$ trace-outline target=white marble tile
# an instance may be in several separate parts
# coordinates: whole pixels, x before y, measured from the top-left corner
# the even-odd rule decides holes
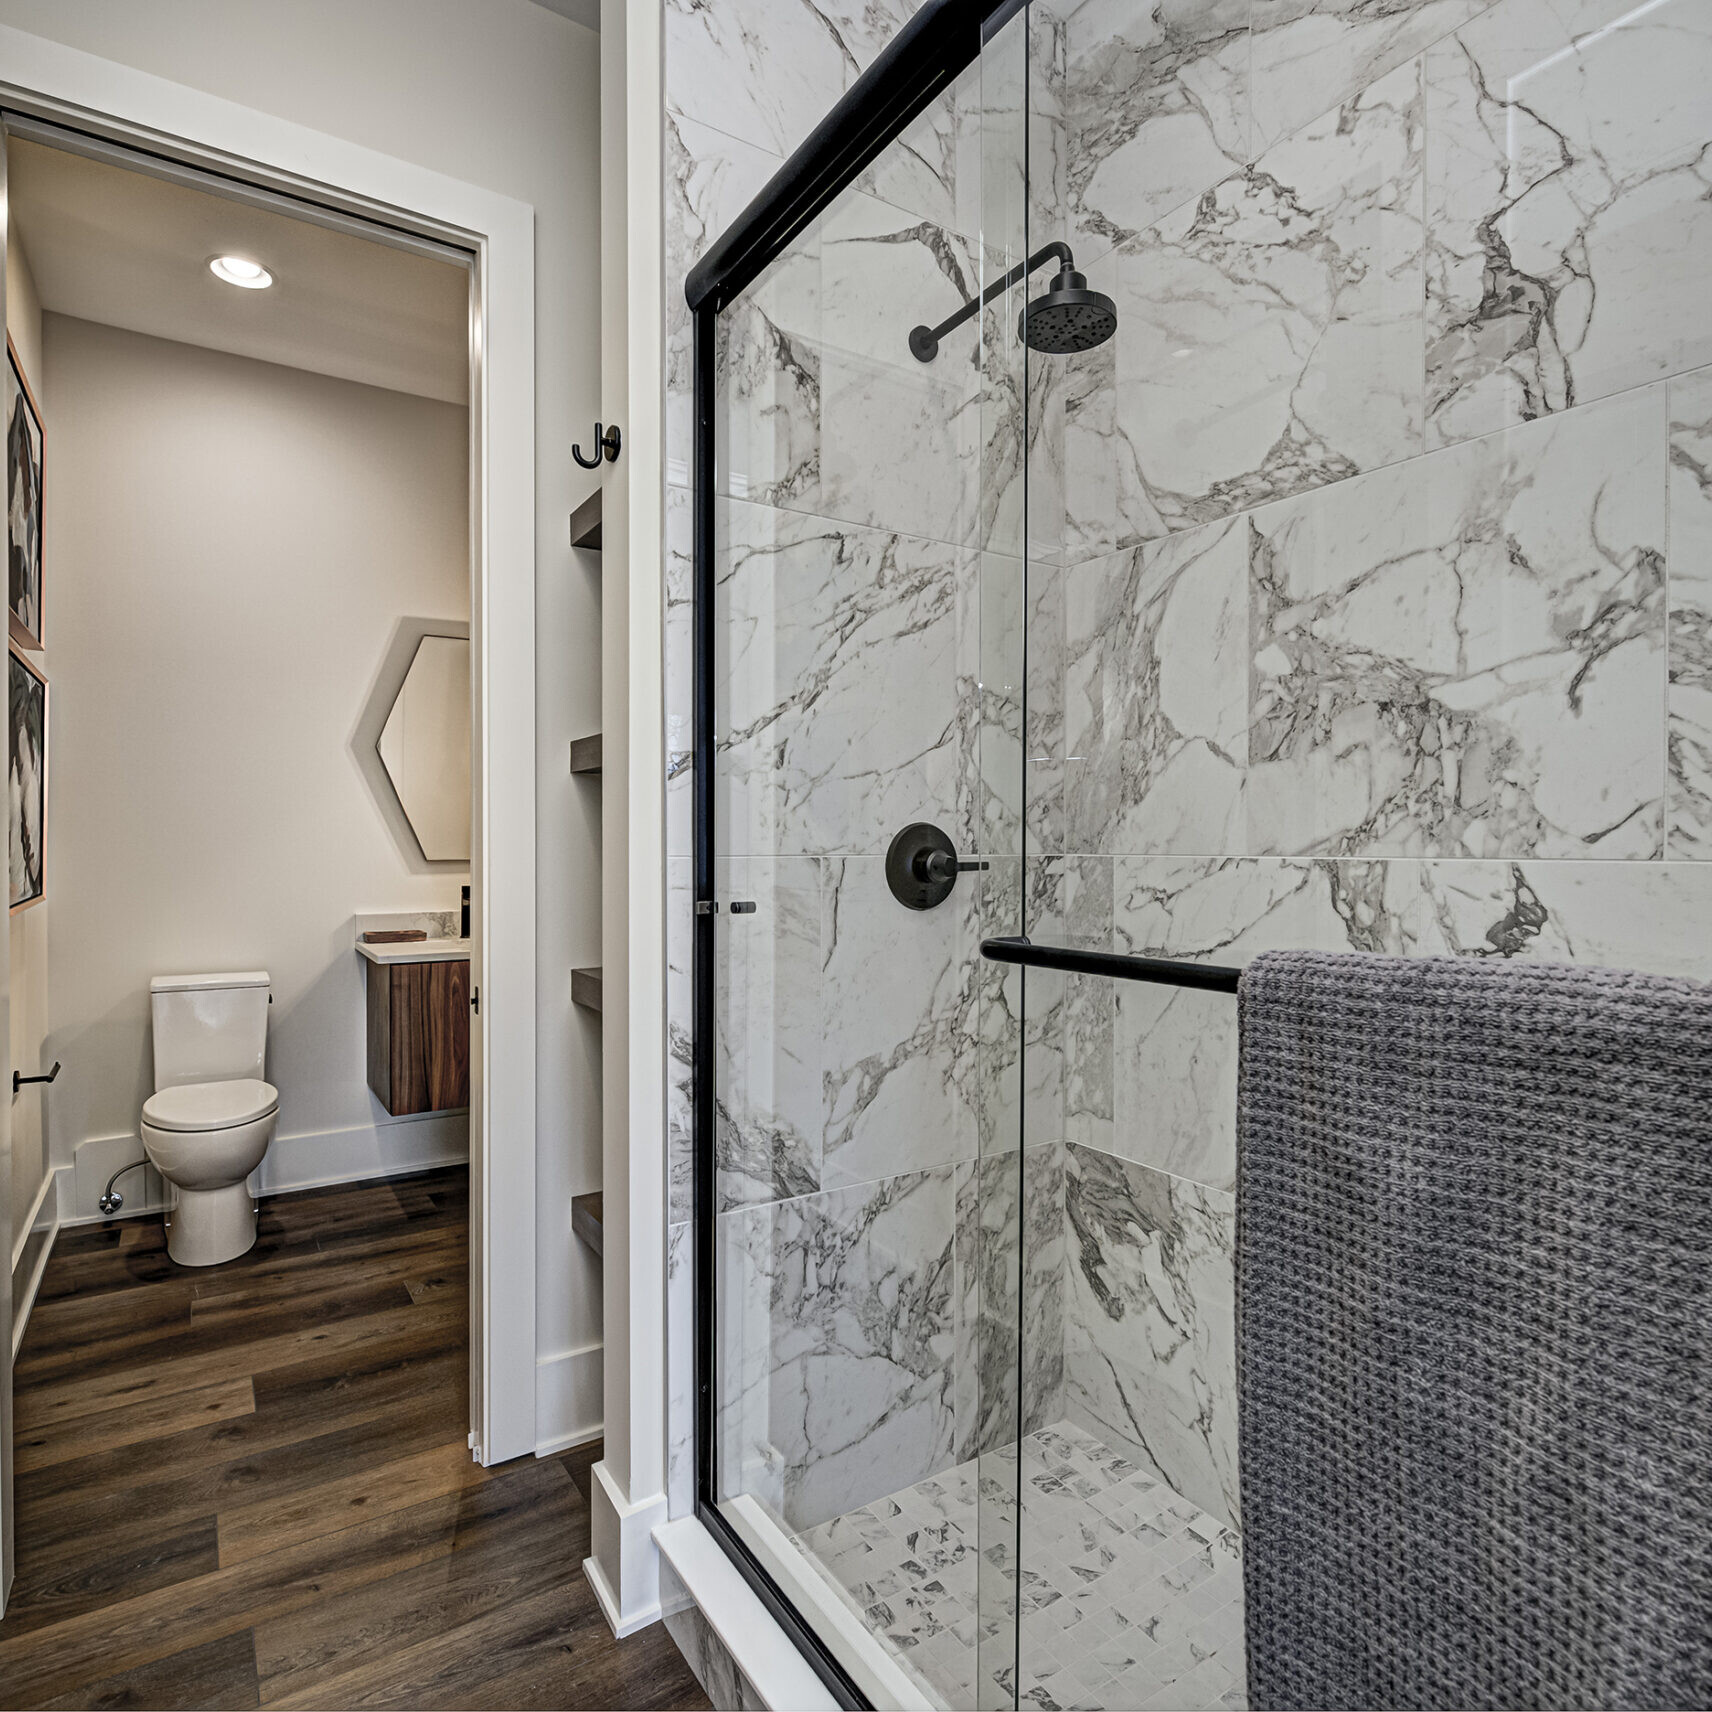
[[[1712,369],[1676,379],[1670,386],[1669,654],[1670,658],[1670,804],[1667,834],[1669,856],[1712,859]]]
[[[803,857],[729,857],[716,860],[716,887],[721,900],[753,902],[755,912],[736,916],[726,907],[715,920],[718,1051],[716,1056],[717,1156],[720,1207],[784,1199],[814,1192],[822,1178],[824,1036],[820,1006],[823,971],[822,863]]]
[[[1033,1433],[1005,1456],[972,1460],[802,1533],[796,1542],[923,1688],[927,1704],[952,1707],[1135,1708],[1171,1684],[1169,1704],[1180,1712],[1241,1707],[1244,1670],[1241,1546],[1237,1535],[1091,1433],[1061,1418]],[[1020,1582],[1024,1590],[1019,1657],[1010,1590]],[[1020,1578],[1012,1549],[1019,1527],[1026,1546]]]
[[[950,1465],[954,1459],[954,1185],[950,1167],[855,1188],[721,1214],[718,1227],[721,1316],[720,1496],[746,1491],[772,1506],[788,1528],[808,1527]]]
[[[1523,956],[1705,978],[1704,946],[1712,929],[1712,867],[1702,863],[1560,861],[1184,859],[1119,857],[1115,863],[1115,946],[1131,954],[1191,958],[1241,967],[1264,949],[1299,948],[1406,956]],[[1118,1156],[1222,1190],[1235,1181],[1236,1008],[1228,996],[1116,983],[1113,1057],[1114,1117],[1110,1150]]]
[[[896,20],[877,7],[863,21],[869,25],[859,33],[850,17],[839,19],[836,8],[805,0],[744,0],[743,4],[708,4],[703,0],[665,0],[665,97],[668,108],[784,157],[794,151],[860,71],[858,55],[876,52],[874,24],[889,36]]]
[[[1335,109],[1481,12],[1492,0],[1254,0],[1252,11],[1252,150],[1257,154]]]
[[[1078,262],[1092,262],[1106,249],[1128,242],[1161,217],[1198,196],[1247,162],[1249,147],[1249,0],[1169,0],[1151,8],[1126,0],[1085,0],[1068,17],[1060,105],[1065,136],[1066,184],[1037,231],[1046,237],[1063,236],[1078,246]]]
[[[1064,1338],[1064,1149],[1054,1142],[982,1158],[957,1166],[957,1454],[962,1461],[997,1449],[1063,1415]]]
[[[677,1222],[668,1228],[666,1308],[667,1380],[667,1491],[669,1519],[675,1520],[695,1512],[694,1279],[694,1237],[692,1225]]]
[[[948,900],[930,911],[908,911],[893,898],[885,881],[883,857],[827,861],[822,936],[824,966],[818,1023],[824,1037],[824,1139],[822,1179],[827,1187],[860,1183],[972,1158],[977,1148],[975,989],[977,973],[975,888],[961,879]],[[922,817],[903,813],[897,825]]]
[[[971,842],[975,648],[973,560],[939,544],[732,501],[721,505],[717,799],[723,843],[731,853],[883,851],[898,827],[927,815],[941,823],[960,848]]]
[[[783,162],[781,156],[667,109],[664,128],[666,370],[668,479],[684,485],[690,481],[693,449],[691,318],[683,286],[692,265],[737,217]]]
[[[1116,499],[1120,545],[1213,519],[1414,455],[1421,449],[1422,134],[1419,65],[1412,61],[1270,150],[1255,163],[1126,242],[1116,259]],[[1089,280],[1103,290],[1097,266]]]
[[[1280,503],[1249,518],[1252,675],[1246,794],[1250,853],[1649,857],[1660,852],[1664,763],[1664,389],[1656,386]]]
[[[690,1219],[693,1209],[693,1151],[694,1139],[693,864],[690,858],[672,856],[667,859],[666,908],[666,1103],[669,1218],[674,1225]]]
[[[1712,320],[1705,312],[1706,277],[1712,269],[1712,14],[1701,0],[1505,0],[1426,54],[1428,158],[1427,379],[1430,443],[1446,444],[1583,403],[1712,361]]]
[[[1112,1053],[1113,1153],[1225,1190],[1236,1178],[1236,1008],[1227,994],[1117,982]],[[1181,860],[1120,857],[1115,861],[1113,945],[1132,956],[1185,958],[1240,965],[1262,950],[1317,943],[1312,905],[1313,872],[1307,865],[1211,859]]]
[[[896,137],[856,181],[858,187],[890,205],[973,240],[980,232],[981,103],[979,63],[967,69]]]
[[[1241,848],[1244,835],[1244,783],[1248,758],[1248,529],[1238,518],[1181,532],[1121,555],[1082,564],[1064,573],[1068,588],[1064,740],[1066,748],[1065,822],[1067,847],[1077,851],[1185,853]]]
[[[665,497],[664,650],[663,660],[665,735],[664,775],[665,781],[666,847],[668,856],[689,857],[693,852],[694,705],[694,634],[693,493],[686,487],[668,486]]]
[[[1104,1438],[1218,1520],[1234,1525],[1237,1508],[1235,1330],[1234,1325],[1234,1196],[1074,1146],[1066,1163],[1066,1238],[1068,1253],[1065,1379],[1068,1417]]]

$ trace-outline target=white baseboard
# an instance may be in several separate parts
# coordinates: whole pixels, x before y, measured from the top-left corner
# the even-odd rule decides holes
[[[603,1431],[603,1346],[598,1342],[579,1349],[537,1358],[536,1375],[537,1456],[549,1455],[599,1438]]]
[[[251,1193],[266,1195],[411,1173],[465,1163],[468,1158],[468,1114],[462,1111],[274,1138],[261,1167],[251,1177]],[[139,1134],[85,1140],[75,1149],[74,1164],[58,1168],[56,1196],[62,1228],[101,1222],[98,1200],[114,1170],[146,1158]],[[162,1212],[169,1204],[167,1186],[153,1167],[146,1164],[116,1185],[126,1201],[119,1218]]]
[[[583,1566],[615,1636],[622,1638],[661,1619],[659,1557],[652,1533],[667,1519],[667,1499],[663,1491],[632,1503],[607,1468],[603,1460],[592,1468],[591,1509],[592,1554]]]
[[[251,1183],[255,1192],[263,1195],[404,1174],[468,1162],[468,1113],[461,1110],[377,1124],[275,1138]]]
[[[56,1172],[48,1172],[23,1228],[24,1241],[16,1247],[12,1261],[13,1298],[10,1349],[14,1360],[18,1354],[39,1289],[60,1228],[57,1212]],[[54,1211],[49,1217],[46,1239],[31,1268],[29,1277],[20,1284],[18,1271],[28,1239],[33,1232],[48,1200],[50,1191],[54,1191]]]
[[[54,1171],[45,1172],[43,1180],[28,1210],[18,1222],[10,1260],[11,1269],[15,1272],[20,1264],[29,1238],[35,1228],[50,1193],[56,1194],[56,1207],[53,1222],[57,1225],[57,1196]]]

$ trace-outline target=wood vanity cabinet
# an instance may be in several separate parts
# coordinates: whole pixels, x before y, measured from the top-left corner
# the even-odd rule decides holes
[[[469,960],[367,964],[367,1040],[368,1080],[372,1091],[391,1115],[400,1116],[465,1107],[469,1102],[470,965]]]

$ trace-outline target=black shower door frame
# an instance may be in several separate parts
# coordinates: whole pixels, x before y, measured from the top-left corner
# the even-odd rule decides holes
[[[715,881],[715,772],[717,372],[719,316],[923,109],[979,58],[984,43],[1026,4],[1026,0],[927,0],[689,273],[685,290],[693,318],[693,899],[693,1144],[695,1513],[843,1707],[869,1705],[858,1686],[725,1518],[715,1497],[716,1323],[715,1223],[717,1214],[716,1103],[716,924],[721,905]]]

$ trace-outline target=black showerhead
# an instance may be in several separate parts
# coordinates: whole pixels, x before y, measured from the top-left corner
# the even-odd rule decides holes
[[[971,318],[985,305],[1053,257],[1061,267],[1047,293],[1029,303],[1019,319],[1019,334],[1030,349],[1049,354],[1068,354],[1093,348],[1113,337],[1118,319],[1113,299],[1088,289],[1085,277],[1075,270],[1071,251],[1065,243],[1055,240],[1010,270],[936,327],[916,326],[909,335],[909,349],[923,364],[935,361],[942,337]]]
[[[1071,354],[1095,348],[1113,337],[1117,324],[1116,305],[1110,297],[1089,289],[1084,275],[1067,266],[1056,275],[1048,292],[1028,303],[1019,320],[1019,335],[1030,349],[1047,354]]]

